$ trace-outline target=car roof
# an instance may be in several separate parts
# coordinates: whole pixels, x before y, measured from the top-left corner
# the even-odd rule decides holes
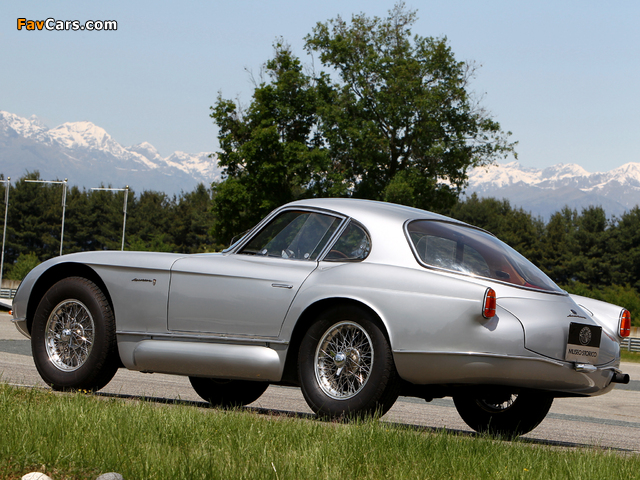
[[[297,201],[287,204],[286,207],[294,206],[315,207],[333,211],[347,216],[366,224],[372,220],[380,221],[385,220],[403,223],[408,220],[421,219],[446,221],[463,225],[467,224],[446,216],[420,209],[392,203],[360,199],[346,198],[317,198]]]

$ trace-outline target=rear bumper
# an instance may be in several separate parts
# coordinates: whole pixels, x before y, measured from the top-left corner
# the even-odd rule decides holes
[[[516,356],[471,352],[418,352],[394,351],[394,358],[399,375],[405,380],[418,385],[496,385],[550,391],[558,396],[569,395],[592,396],[608,393],[615,385],[614,380],[616,374],[621,374],[617,362],[580,371],[574,363],[555,360],[539,357]]]

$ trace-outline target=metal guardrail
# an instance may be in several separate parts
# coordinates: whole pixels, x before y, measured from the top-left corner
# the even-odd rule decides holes
[[[628,338],[623,339],[620,345],[621,349],[622,349],[633,352],[640,352],[640,338],[626,337]]]
[[[17,289],[4,288],[0,288],[0,298],[11,299],[13,299],[16,293]]]

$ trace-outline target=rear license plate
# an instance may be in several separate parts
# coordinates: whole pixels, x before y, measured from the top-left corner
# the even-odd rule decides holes
[[[598,359],[602,328],[598,326],[575,323],[571,323],[570,326],[566,351],[565,360],[574,362],[595,364]]]

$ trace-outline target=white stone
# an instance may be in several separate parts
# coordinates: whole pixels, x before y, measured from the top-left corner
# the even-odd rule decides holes
[[[108,473],[102,474],[95,480],[123,480],[123,476],[121,474],[114,472],[110,472]]]
[[[51,477],[50,477],[43,473],[39,472],[30,472],[21,477],[21,480],[52,480]]]

